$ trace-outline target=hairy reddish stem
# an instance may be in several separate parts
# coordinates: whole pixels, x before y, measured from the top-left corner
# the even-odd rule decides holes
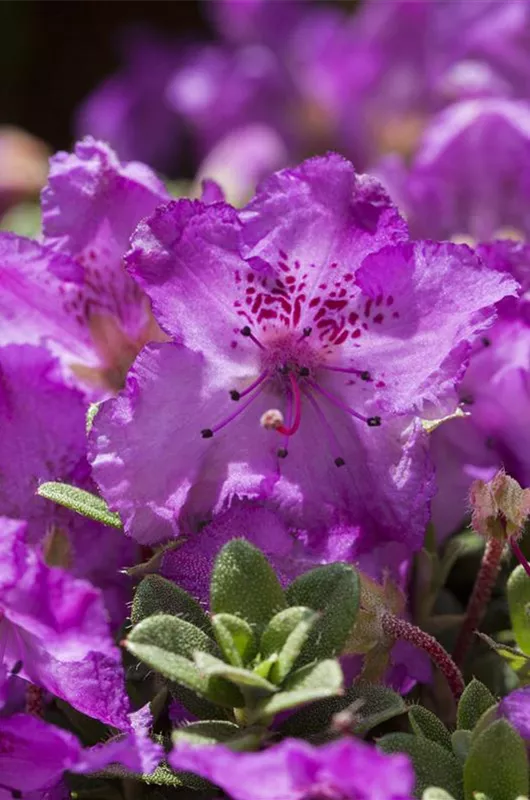
[[[453,695],[457,702],[464,691],[465,685],[461,673],[449,654],[436,639],[419,628],[403,619],[397,617],[389,612],[385,612],[381,619],[383,630],[386,635],[396,640],[401,639],[411,643],[425,651],[445,677]]]
[[[525,557],[514,536],[511,536],[509,540],[510,545],[513,553],[528,575],[530,576],[530,565]]]
[[[465,618],[459,633],[453,654],[453,659],[457,665],[462,665],[473,640],[474,634],[483,617],[499,572],[502,553],[504,548],[504,541],[490,537],[487,541],[486,546],[470,599],[467,606]]]

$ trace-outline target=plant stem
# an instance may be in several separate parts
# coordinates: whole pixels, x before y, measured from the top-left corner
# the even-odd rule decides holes
[[[436,639],[419,628],[403,619],[399,618],[388,612],[384,612],[381,619],[382,628],[385,634],[395,640],[401,639],[410,642],[426,652],[445,677],[456,702],[461,697],[465,687],[460,671],[448,653]]]
[[[499,572],[502,553],[504,548],[504,540],[493,538],[488,538],[480,566],[466,611],[466,615],[458,636],[453,655],[453,659],[457,665],[462,665],[473,640],[473,636],[483,617]]]
[[[509,540],[510,545],[513,553],[517,559],[523,567],[527,574],[530,576],[530,565],[524,555],[517,542],[515,537],[513,535]]]

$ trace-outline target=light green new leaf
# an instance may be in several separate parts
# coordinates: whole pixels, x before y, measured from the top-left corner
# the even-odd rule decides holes
[[[205,652],[195,652],[194,657],[195,663],[200,672],[209,676],[215,676],[224,678],[238,686],[257,690],[261,695],[266,694],[270,694],[278,691],[278,687],[261,676],[250,670],[234,666],[223,661]]]
[[[244,666],[252,660],[256,654],[257,650],[256,640],[251,627],[245,620],[232,614],[221,614],[213,615],[211,622],[217,641],[227,661],[233,665],[240,667]]]

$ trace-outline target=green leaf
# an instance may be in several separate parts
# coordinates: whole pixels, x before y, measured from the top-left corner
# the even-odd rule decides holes
[[[471,734],[471,743],[488,727],[499,718],[498,702],[486,710],[479,718]]]
[[[93,426],[94,422],[100,407],[100,403],[91,403],[88,408],[86,415],[85,425],[86,435],[89,435]]]
[[[525,743],[510,724],[505,719],[499,719],[482,732],[472,744],[464,769],[464,780],[465,800],[474,800],[475,793],[481,792],[497,800],[511,800],[528,792],[529,770]]]
[[[530,607],[530,580],[522,565],[518,565],[511,574],[507,582],[507,596],[511,620],[514,636],[518,645],[523,652],[530,655],[530,620],[528,614],[528,610]]]
[[[185,742],[195,745],[209,745],[221,743],[233,750],[242,751],[256,749],[264,738],[265,728],[252,728],[242,729],[237,725],[231,722],[210,720],[191,723],[172,732],[172,740],[174,744]]]
[[[472,732],[468,730],[461,729],[454,731],[451,735],[451,742],[452,750],[455,755],[462,764],[463,765],[465,763],[469,750],[471,746]]]
[[[419,736],[423,736],[441,745],[450,751],[452,750],[451,739],[451,735],[445,726],[437,716],[427,709],[419,705],[414,705],[409,710],[408,714],[410,723],[415,734]]]
[[[216,559],[211,579],[210,592],[210,608],[213,613],[229,613],[240,617],[256,628],[259,634],[275,614],[286,606],[285,596],[277,577],[264,555],[246,540],[240,539],[233,539],[222,548]]]
[[[416,776],[414,797],[421,798],[424,791],[433,786],[442,788],[458,800],[462,799],[462,769],[458,759],[443,746],[426,738],[406,733],[391,733],[381,738],[377,743],[377,748],[388,754],[405,753],[411,758]]]
[[[37,494],[42,497],[74,511],[84,516],[114,528],[122,529],[123,525],[118,514],[110,511],[104,499],[91,493],[73,486],[57,482],[47,482],[41,484],[37,490]]]
[[[360,601],[360,583],[357,571],[349,565],[342,563],[335,563],[316,568],[302,575],[291,584],[287,591],[287,598],[290,606],[304,606],[323,613],[313,627],[297,663],[298,665],[312,661],[332,657],[340,653],[355,623]]]
[[[188,724],[184,727],[174,730],[171,737],[174,745],[183,741],[193,744],[202,745],[215,744],[221,742],[225,742],[240,733],[240,729],[238,725],[228,721],[214,720],[202,721]]]
[[[260,694],[270,694],[278,691],[278,687],[253,671],[231,665],[207,653],[201,652],[196,652],[194,656],[196,665],[201,672],[209,676],[215,676],[224,678],[238,686],[258,690]]]
[[[452,795],[451,795],[443,789],[436,787],[429,787],[424,791],[422,796],[422,800],[455,800]]]
[[[158,575],[153,574],[147,576],[139,583],[134,596],[131,613],[131,621],[136,624],[149,617],[157,614],[161,614],[178,616],[207,633],[213,634],[212,626],[208,617],[198,603],[184,590],[172,582]]]
[[[461,729],[472,730],[480,717],[488,708],[497,702],[487,687],[478,680],[474,679],[466,686],[458,705],[457,716],[457,727]]]
[[[301,621],[307,619],[308,616],[314,614],[312,610],[303,606],[292,606],[283,610],[273,617],[264,631],[261,639],[259,649],[261,658],[268,658],[270,655],[279,653],[285,644],[289,636]]]
[[[301,709],[287,719],[282,725],[282,734],[304,738],[315,735],[327,729],[332,725],[334,715],[342,712],[353,706],[355,707],[352,732],[360,737],[376,726],[408,711],[402,696],[387,687],[363,682],[358,682],[351,687],[343,697],[331,697]]]
[[[221,613],[213,616],[211,622],[217,641],[227,661],[236,666],[242,667],[251,661],[256,654],[257,650],[256,640],[251,627],[246,621],[234,615]]]
[[[202,674],[191,660],[195,651],[205,651],[217,656],[218,652],[216,644],[200,629],[180,618],[162,614],[146,618],[132,629],[125,643],[127,649],[148,665],[170,680],[176,682],[219,705],[231,707],[240,707],[244,705],[243,697],[234,685],[218,678],[211,678]]]
[[[278,653],[278,658],[270,670],[270,679],[276,683],[281,683],[292,669],[320,615],[307,607],[290,607],[276,615],[269,624],[263,634],[260,647],[261,655],[266,658],[274,653]]]
[[[309,664],[290,674],[280,692],[256,704],[253,714],[253,719],[269,718],[283,711],[294,708],[300,705],[343,693],[343,675],[338,661],[331,659],[313,664]]]

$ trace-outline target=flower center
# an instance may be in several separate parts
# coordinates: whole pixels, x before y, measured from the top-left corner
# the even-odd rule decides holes
[[[271,331],[262,339],[258,338],[248,325],[239,330],[241,335],[253,342],[260,352],[260,372],[256,379],[242,391],[234,388],[229,391],[231,399],[239,404],[238,409],[213,427],[201,429],[202,438],[211,438],[242,414],[266,388],[279,398],[284,405],[284,410],[272,407],[260,416],[261,426],[282,436],[284,441],[277,451],[277,457],[282,458],[288,456],[288,441],[301,427],[303,398],[312,407],[327,437],[335,465],[339,468],[346,463],[340,452],[340,445],[321,405],[330,404],[370,427],[377,427],[382,423],[379,416],[366,416],[358,412],[320,384],[319,379],[325,371],[349,373],[364,381],[371,381],[370,372],[351,368],[334,367],[328,364],[328,354],[320,347],[311,344],[312,327],[304,327],[301,332],[294,330]]]

